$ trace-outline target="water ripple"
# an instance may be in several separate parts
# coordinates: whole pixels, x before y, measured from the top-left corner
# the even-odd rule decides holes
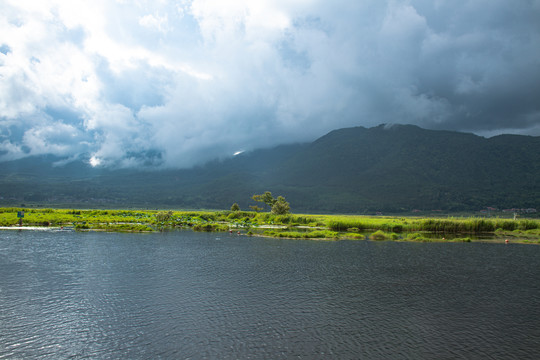
[[[403,244],[397,243],[293,241],[276,239],[252,239],[224,236],[217,242],[214,235],[185,232],[160,234],[46,233],[0,233],[0,358],[42,358],[219,359],[298,358],[321,359],[426,359],[483,358],[534,359],[540,357],[540,270],[537,265],[540,247],[514,246],[491,244]]]

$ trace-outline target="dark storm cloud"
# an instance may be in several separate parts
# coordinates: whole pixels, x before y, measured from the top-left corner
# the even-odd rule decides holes
[[[467,131],[485,135],[504,133],[540,134],[540,0],[511,2],[500,0],[440,0],[336,1],[300,0],[286,1],[210,0],[142,2],[67,2],[51,1],[20,4],[7,2],[0,6],[0,32],[7,35],[0,42],[0,149],[5,160],[40,153],[54,153],[72,157],[88,153],[94,164],[188,166],[239,151],[297,141],[309,141],[333,129],[350,126],[373,126],[383,123],[410,123],[429,128]],[[56,125],[61,136],[56,136],[52,130]]]

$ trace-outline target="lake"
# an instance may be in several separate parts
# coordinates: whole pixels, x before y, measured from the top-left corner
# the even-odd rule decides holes
[[[139,234],[54,231],[0,231],[0,358],[33,359],[38,358],[165,359],[540,359],[540,246],[531,245],[475,243],[412,243],[357,241],[321,241],[256,238],[219,233],[198,233],[187,231]]]

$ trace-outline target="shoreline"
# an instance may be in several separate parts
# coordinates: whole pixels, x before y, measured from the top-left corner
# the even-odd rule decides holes
[[[521,238],[504,238],[498,237],[494,234],[493,238],[476,239],[462,238],[424,238],[418,239],[406,237],[401,237],[397,239],[386,238],[384,239],[372,238],[369,234],[359,238],[349,237],[345,235],[337,237],[299,237],[283,236],[260,233],[254,233],[242,232],[244,233],[233,233],[238,236],[256,237],[273,239],[294,240],[323,241],[360,241],[383,242],[399,242],[422,243],[474,243],[511,244],[540,245],[540,240]],[[67,227],[59,226],[50,227],[46,226],[0,226],[0,230],[11,231],[39,231],[44,232],[48,231],[53,232],[122,232],[145,233],[150,233],[150,231],[138,231],[116,230],[114,228],[104,229],[100,228],[76,229],[71,226]],[[189,231],[200,232],[231,233],[228,231],[198,231],[191,228],[163,228],[159,231]],[[286,227],[276,226],[264,226],[257,229],[286,229]]]
[[[0,230],[12,230],[39,231],[74,231],[74,227],[66,228],[59,226],[50,227],[44,226],[0,226]]]
[[[357,240],[411,242],[478,242],[540,244],[540,219],[518,219],[466,217],[454,218],[393,217],[352,215],[296,214],[277,215],[266,212],[242,211],[180,211],[146,210],[100,210],[54,209],[0,208],[0,230],[11,231],[95,231],[144,233],[183,229],[212,232],[241,232],[241,235],[274,238],[334,241],[339,240]],[[23,226],[19,226],[21,212]]]

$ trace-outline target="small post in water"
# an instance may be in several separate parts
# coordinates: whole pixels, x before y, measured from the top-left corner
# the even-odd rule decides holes
[[[19,211],[17,212],[17,216],[19,219],[19,226],[22,227],[22,224],[24,216],[24,211]]]

